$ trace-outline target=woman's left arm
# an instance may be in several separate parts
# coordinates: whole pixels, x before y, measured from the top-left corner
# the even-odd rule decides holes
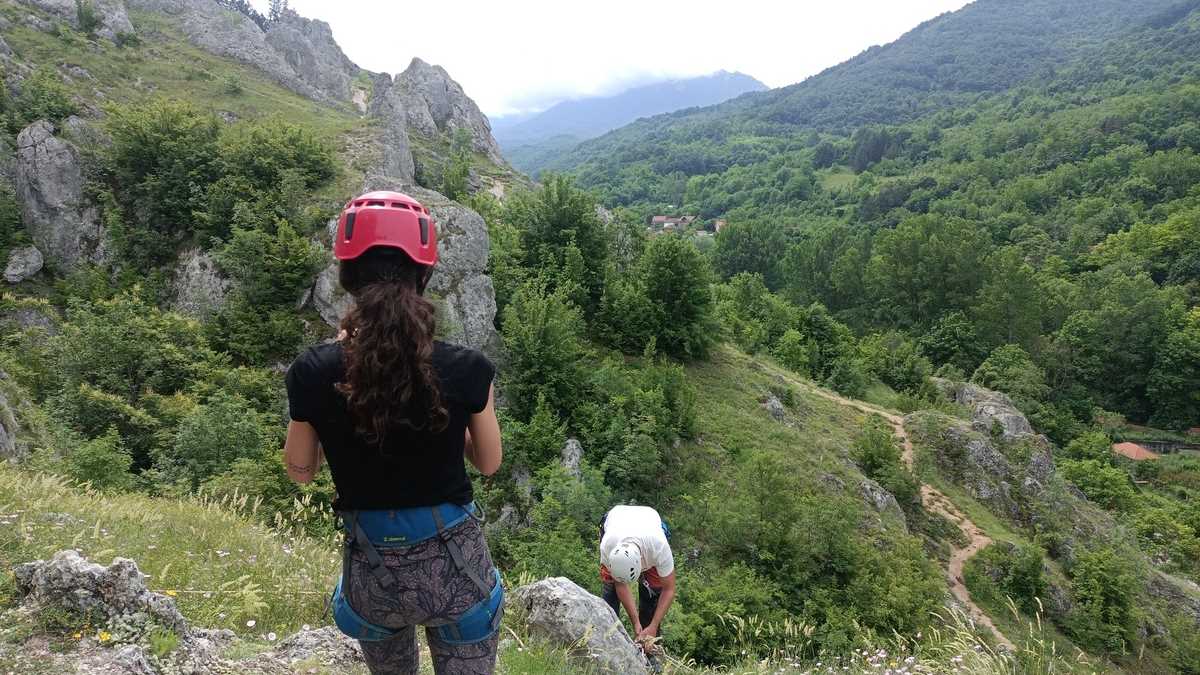
[[[304,422],[290,421],[288,428],[284,450],[285,460],[288,476],[297,483],[309,483],[314,479],[320,468],[323,457],[323,453],[317,433],[311,424]]]

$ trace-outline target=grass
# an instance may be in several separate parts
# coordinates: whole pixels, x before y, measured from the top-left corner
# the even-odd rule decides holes
[[[241,635],[251,637],[272,632],[287,634],[306,624],[323,625],[324,600],[339,568],[339,557],[332,543],[279,534],[223,505],[197,499],[169,500],[134,494],[106,495],[71,484],[63,478],[30,474],[3,464],[0,468],[0,562],[6,570],[26,561],[48,558],[61,549],[74,548],[93,561],[107,565],[115,556],[136,560],[151,588],[174,596],[185,615],[198,625],[231,629]],[[254,507],[243,502],[239,507],[246,511]]]

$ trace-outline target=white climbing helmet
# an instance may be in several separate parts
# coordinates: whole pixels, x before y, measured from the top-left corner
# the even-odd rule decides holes
[[[609,562],[610,573],[615,581],[627,584],[637,579],[641,573],[641,559],[640,550],[634,542],[625,542],[617,546],[611,554]]]

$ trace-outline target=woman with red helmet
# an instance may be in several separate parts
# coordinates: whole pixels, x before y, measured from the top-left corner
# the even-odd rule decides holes
[[[334,619],[342,631],[360,640],[371,673],[418,673],[417,625],[424,625],[437,674],[493,673],[503,592],[485,540],[463,457],[488,476],[500,467],[502,451],[492,392],[494,368],[482,352],[434,340],[435,310],[422,294],[437,259],[437,231],[427,209],[410,197],[395,192],[371,192],[347,204],[339,219],[333,252],[340,263],[339,281],[355,302],[343,321],[340,340],[308,349],[290,367],[287,376],[290,422],[284,451],[289,475],[298,482],[311,482],[323,460],[328,461],[337,492],[334,506],[346,526],[342,576],[333,597]]]

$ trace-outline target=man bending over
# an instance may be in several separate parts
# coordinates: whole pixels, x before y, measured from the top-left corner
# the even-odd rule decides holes
[[[620,617],[620,607],[624,607],[633,624],[636,640],[648,653],[659,633],[661,623],[673,601],[676,589],[673,555],[668,541],[669,531],[656,510],[643,506],[617,505],[608,512],[601,526],[600,537],[600,573],[603,586],[602,597]],[[638,582],[638,602],[635,607],[630,583]]]

